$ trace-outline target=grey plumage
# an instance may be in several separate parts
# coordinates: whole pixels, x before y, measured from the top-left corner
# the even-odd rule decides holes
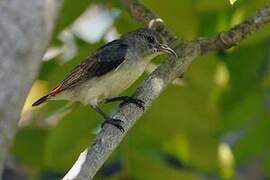
[[[115,40],[98,49],[96,53],[88,58],[83,62],[73,69],[73,70],[70,74],[63,82],[63,86],[60,91],[76,86],[76,84],[80,83],[90,78],[97,76],[101,76],[106,73],[118,67],[125,59],[125,58],[127,51],[128,45],[123,40],[119,39],[120,40]]]

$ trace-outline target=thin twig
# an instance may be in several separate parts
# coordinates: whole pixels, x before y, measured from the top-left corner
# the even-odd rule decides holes
[[[228,49],[239,44],[241,41],[245,39],[250,35],[256,32],[264,25],[270,22],[270,5],[268,5],[263,8],[259,10],[252,16],[246,20],[227,31],[226,32],[222,32],[218,34],[211,37],[205,38],[199,38],[198,42],[200,45],[202,54],[204,54],[210,51],[218,50],[223,49]]]

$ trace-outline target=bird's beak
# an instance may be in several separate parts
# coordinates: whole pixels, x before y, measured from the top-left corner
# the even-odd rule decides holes
[[[158,49],[160,51],[165,53],[172,54],[175,58],[179,58],[178,57],[175,51],[166,45],[160,45]]]

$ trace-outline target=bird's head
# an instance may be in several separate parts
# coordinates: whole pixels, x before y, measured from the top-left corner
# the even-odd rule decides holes
[[[172,54],[173,56],[177,57],[177,55],[174,50],[170,48],[167,44],[167,43],[163,37],[155,31],[151,29],[142,28],[135,31],[129,33],[124,36],[124,38],[128,40],[131,46],[133,46],[140,55],[144,57],[151,56],[155,56],[164,53]]]

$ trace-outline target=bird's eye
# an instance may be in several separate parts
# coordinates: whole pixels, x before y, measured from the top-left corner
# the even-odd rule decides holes
[[[147,36],[146,38],[148,43],[153,44],[155,41],[154,37],[150,36]]]

